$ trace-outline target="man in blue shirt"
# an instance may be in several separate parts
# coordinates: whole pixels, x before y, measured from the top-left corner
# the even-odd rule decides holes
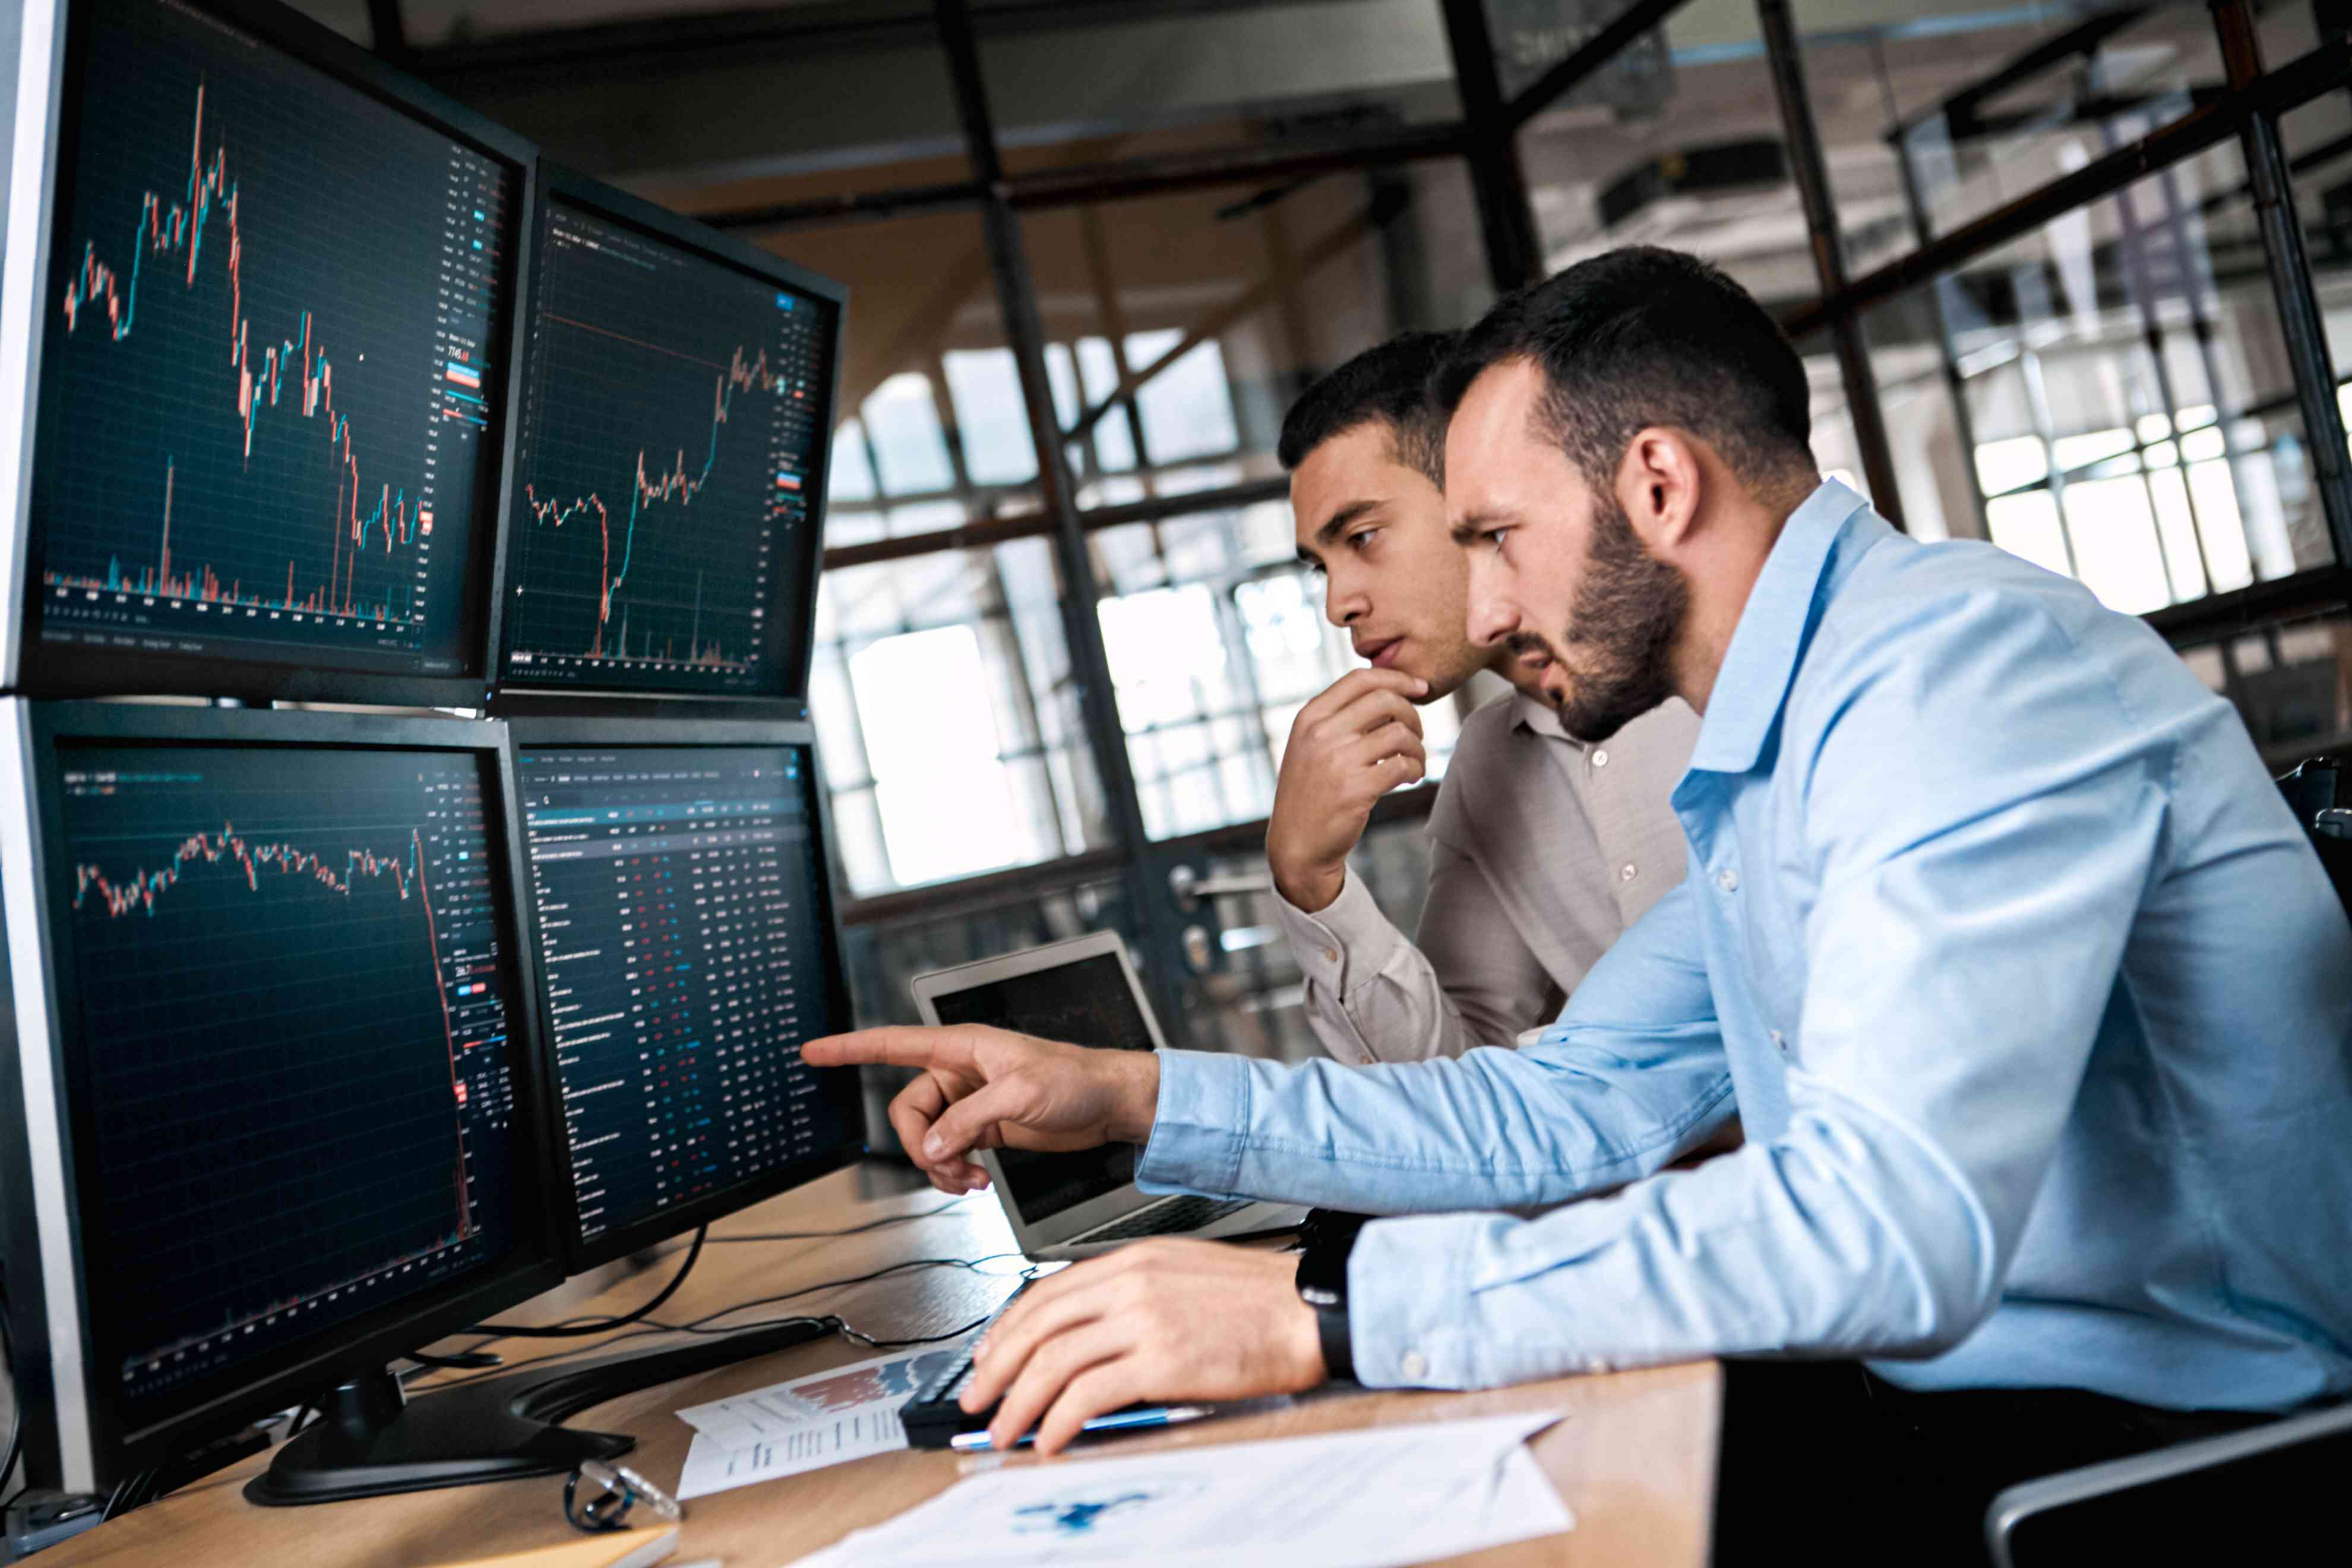
[[[888,1060],[927,1068],[893,1110],[905,1145],[948,1191],[978,1185],[973,1147],[1132,1140],[1146,1186],[1308,1202],[1377,1213],[1345,1260],[1345,1331],[1330,1352],[1286,1259],[1202,1244],[1154,1244],[1076,1267],[1040,1285],[993,1331],[968,1403],[1058,1447],[1085,1416],[1140,1397],[1217,1398],[1312,1386],[1338,1356],[1367,1384],[1462,1387],[1716,1354],[1859,1360],[1891,1396],[1949,1390],[2060,1389],[2132,1410],[2273,1412],[2352,1386],[2352,930],[2238,720],[2145,626],[1990,544],[1914,542],[1811,466],[1802,366],[1755,301],[1706,265],[1636,248],[1598,258],[1506,301],[1469,333],[1446,379],[1448,515],[1470,558],[1473,635],[1545,653],[1564,729],[1594,742],[1674,693],[1705,715],[1694,761],[1673,797],[1690,845],[1688,879],[1612,949],[1536,1047],[1360,1070],[1180,1052],[1140,1058],[979,1030],[879,1030],[810,1046],[811,1061]],[[1747,1145],[1688,1172],[1664,1168],[1738,1111]],[[1503,1213],[1616,1190],[1529,1220]]]

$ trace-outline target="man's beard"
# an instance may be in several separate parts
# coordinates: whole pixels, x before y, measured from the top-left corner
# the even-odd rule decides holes
[[[1679,570],[1648,554],[1615,496],[1600,489],[1584,575],[1573,603],[1567,631],[1556,641],[1523,632],[1509,639],[1516,652],[1537,652],[1550,658],[1566,679],[1567,691],[1555,701],[1563,731],[1582,742],[1607,742],[1625,725],[1674,696],[1670,655],[1687,615],[1688,588]]]

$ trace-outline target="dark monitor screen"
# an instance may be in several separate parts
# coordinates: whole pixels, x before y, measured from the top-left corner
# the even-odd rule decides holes
[[[1117,956],[1106,953],[1046,969],[939,994],[932,1001],[941,1023],[989,1025],[1042,1037],[1092,1047],[1148,1052],[1155,1048],[1150,1027]],[[1006,1149],[996,1153],[1008,1193],[1025,1221],[1034,1224],[1133,1182],[1135,1149],[1125,1143],[1074,1153],[1042,1153]]]
[[[821,1072],[801,1062],[801,1043],[849,1026],[832,927],[811,751],[803,744],[522,747],[519,760],[549,1024],[569,1150],[577,1261],[614,1255],[832,1168],[862,1140],[852,1071]]]
[[[838,304],[615,216],[616,192],[600,207],[567,193],[581,182],[551,183],[539,205],[537,268],[518,458],[500,679],[502,685],[722,695],[788,695],[799,686],[797,648],[813,584],[806,543],[830,429]]]
[[[525,1205],[508,985],[499,951],[500,858],[484,809],[498,783],[489,752],[61,742],[57,765],[76,988],[60,1005],[79,1016],[83,1237],[92,1289],[97,1386],[113,1377],[125,1428],[137,1428],[269,1369],[261,1365],[386,1306],[483,1272],[539,1233]]]
[[[310,672],[481,680],[500,475],[506,335],[527,168],[226,20],[216,9],[162,0],[94,0],[80,5],[66,73],[28,558],[27,688],[336,693],[316,686]],[[243,679],[202,673],[224,663],[275,668]],[[110,658],[121,672],[94,687],[89,673]]]

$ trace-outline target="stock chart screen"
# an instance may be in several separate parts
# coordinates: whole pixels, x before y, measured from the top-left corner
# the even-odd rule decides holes
[[[810,588],[793,574],[823,456],[835,306],[658,238],[552,194],[543,202],[518,457],[501,679],[511,684],[749,695],[785,695],[783,660]]]
[[[801,1043],[847,1026],[831,1015],[825,965],[829,932],[817,892],[825,868],[812,814],[810,752],[799,746],[524,749],[520,766],[549,1010],[583,1244],[829,1155],[856,1135],[816,1072],[801,1062]]]
[[[517,181],[509,166],[209,16],[169,0],[95,0],[83,17],[54,229],[56,255],[41,371],[43,407],[34,491],[34,602],[42,643],[449,678],[478,668],[479,630],[466,576],[475,536],[494,516],[499,468],[497,350]]]
[[[516,1110],[480,758],[469,753],[235,747],[77,745],[60,749],[65,852],[72,869],[70,919],[97,1208],[83,1222],[114,1331],[108,1339],[128,1402],[164,1399],[365,1312],[487,1266],[514,1246],[513,1120]]]

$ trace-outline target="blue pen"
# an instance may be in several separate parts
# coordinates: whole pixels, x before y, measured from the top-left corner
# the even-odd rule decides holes
[[[1142,1428],[1181,1423],[1215,1414],[1213,1406],[1171,1406],[1117,1412],[1095,1417],[1085,1423],[1081,1432],[1090,1433]],[[992,1447],[988,1431],[984,1430],[958,1434],[950,1438],[950,1448],[962,1452],[988,1451]],[[1014,1447],[1027,1446],[1034,1440],[1034,1432],[1017,1439]]]

